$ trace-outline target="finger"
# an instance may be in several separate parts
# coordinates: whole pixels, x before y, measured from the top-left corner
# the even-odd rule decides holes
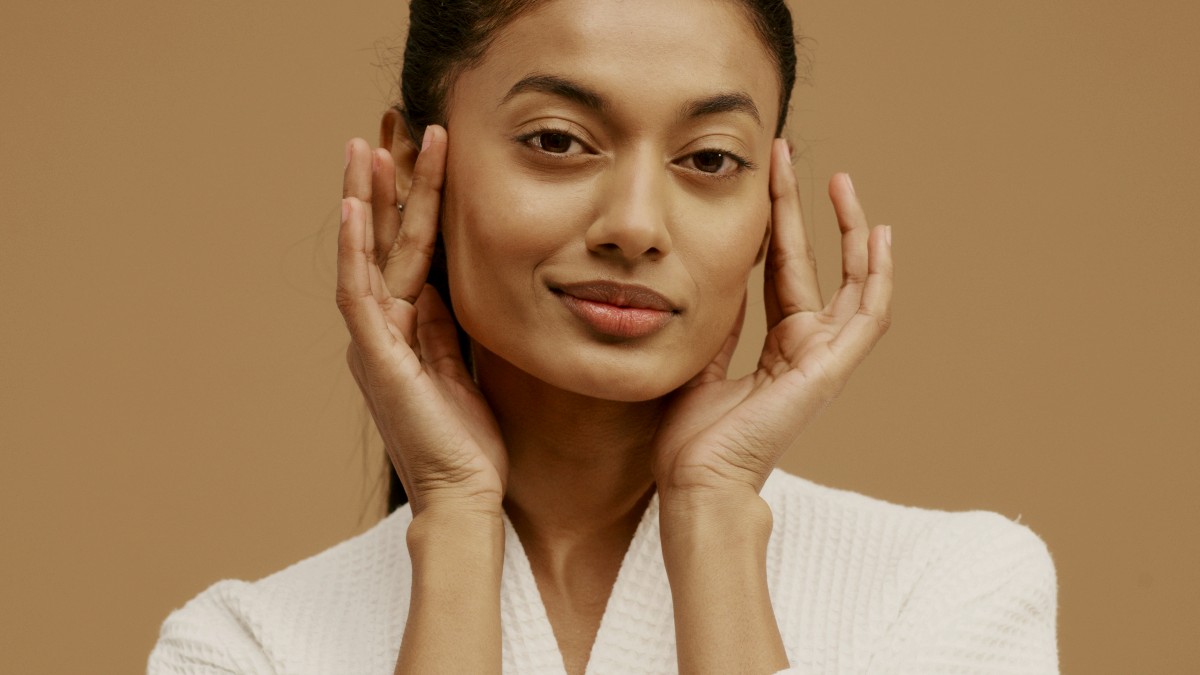
[[[395,180],[395,164],[391,154],[386,149],[378,148],[372,151],[372,173],[371,196],[376,258],[381,266],[385,266],[388,254],[395,241],[401,222],[400,213],[397,207],[397,200]]]
[[[445,375],[466,376],[465,366],[458,340],[457,324],[436,290],[433,286],[425,284],[417,300],[417,340],[420,346],[420,353],[422,361],[431,365],[435,371]]]
[[[831,342],[830,350],[848,355],[848,364],[856,364],[866,356],[874,345],[890,327],[894,274],[891,246],[891,227],[881,225],[872,229],[869,234],[868,247],[869,251],[868,272],[859,307]]]
[[[364,216],[368,224],[373,224],[372,191],[372,182],[373,164],[371,148],[367,142],[360,138],[353,138],[346,144],[346,163],[343,181],[343,199],[350,198],[357,199],[364,207]]]
[[[798,185],[791,163],[786,141],[776,138],[772,151],[770,185],[772,204],[772,228],[764,274],[764,296],[767,301],[769,329],[785,317],[801,311],[818,311],[823,306],[816,271],[815,259],[804,225]]]
[[[414,304],[424,287],[435,245],[439,223],[442,188],[444,183],[448,137],[444,128],[431,124],[426,129],[421,151],[415,164],[412,185],[405,205],[403,222],[389,251],[385,269],[385,279],[394,296]]]
[[[364,359],[386,353],[393,343],[394,339],[389,330],[372,286],[370,267],[374,264],[374,254],[370,239],[370,227],[366,220],[364,204],[356,198],[350,197],[342,200],[342,222],[338,237],[336,302],[354,342],[360,347],[359,356]]]
[[[377,224],[373,224],[368,221],[364,234],[364,247],[373,254],[367,265],[367,278],[371,293],[385,319],[385,325],[395,341],[407,343],[410,347],[415,346],[415,323],[412,316],[414,310],[411,301],[397,300],[391,291],[378,262],[378,256],[382,247],[376,241]],[[366,160],[372,164],[372,175],[381,166],[375,159],[377,153],[371,152]],[[346,198],[362,207],[363,214],[370,214],[372,210],[357,198]],[[384,188],[384,194],[394,194],[394,178]],[[392,205],[383,207],[383,213],[398,214]],[[376,194],[373,189],[370,194]]]
[[[343,198],[353,197],[365,203],[370,203],[371,187],[371,174],[372,170],[370,158],[371,153],[369,145],[362,138],[354,138],[347,142],[346,151],[346,163],[343,182]]]
[[[842,235],[843,283],[830,303],[829,312],[833,317],[848,317],[858,308],[869,270],[869,260],[868,241],[870,237],[870,228],[849,176],[844,173],[838,173],[830,180],[829,192]]]

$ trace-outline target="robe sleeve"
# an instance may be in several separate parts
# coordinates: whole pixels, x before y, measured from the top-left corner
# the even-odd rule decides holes
[[[973,512],[936,534],[927,563],[903,604],[880,649],[873,656],[867,672],[873,675],[927,674],[988,675],[1043,675],[1059,673],[1056,633],[1057,585],[1055,567],[1044,542],[1030,529],[992,512]]]
[[[255,628],[241,607],[239,592],[246,584],[239,581],[223,581],[215,584],[170,615],[162,625],[158,640],[150,655],[147,667],[147,675],[275,675],[275,669],[255,634]]]

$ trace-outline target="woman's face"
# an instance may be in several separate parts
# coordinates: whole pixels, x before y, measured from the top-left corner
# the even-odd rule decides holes
[[[719,350],[737,318],[750,271],[765,240],[769,218],[768,167],[780,91],[775,64],[738,3],[707,0],[552,0],[521,16],[502,30],[479,64],[458,77],[448,103],[449,148],[443,225],[456,316],[481,348],[532,375],[562,389],[610,400],[646,400],[669,393],[700,371]]]

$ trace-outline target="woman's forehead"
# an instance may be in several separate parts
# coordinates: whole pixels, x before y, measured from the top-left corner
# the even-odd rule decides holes
[[[476,103],[501,104],[512,98],[514,88],[534,77],[548,76],[584,85],[585,90],[599,94],[605,102],[619,108],[669,105],[742,93],[756,103],[763,124],[771,125],[778,111],[779,79],[774,61],[739,2],[731,0],[551,0],[518,17],[502,29],[479,62],[461,76],[455,90]]]

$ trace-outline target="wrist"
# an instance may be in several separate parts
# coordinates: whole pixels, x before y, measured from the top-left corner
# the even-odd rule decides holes
[[[723,492],[677,492],[660,495],[660,524],[664,561],[673,599],[679,672],[775,672],[787,666],[787,659],[771,603],[767,577],[767,550],[773,520],[769,505],[752,489]]]
[[[479,555],[485,556],[495,548],[502,555],[504,535],[502,510],[457,508],[451,508],[446,505],[432,505],[414,516],[407,529],[406,539],[411,558],[415,561],[429,557],[451,556],[465,552],[473,558]]]
[[[675,492],[660,495],[660,530],[664,554],[666,558],[701,556],[714,550],[721,550],[723,555],[751,558],[764,558],[773,523],[773,518],[769,505],[752,489],[726,492]]]
[[[748,531],[769,536],[772,518],[770,506],[750,487],[725,490],[705,489],[678,489],[661,491],[659,495],[660,513],[660,523],[663,527],[693,535],[698,535],[710,532]]]
[[[496,521],[501,523],[503,510],[503,494],[481,491],[473,491],[449,488],[438,488],[409,493],[410,505],[414,519],[430,514],[425,520],[478,520],[486,522]]]
[[[395,673],[454,672],[499,672],[501,659],[501,586],[505,539],[503,516],[500,510],[452,508],[441,504],[429,506],[413,517],[406,534],[412,568],[410,602]]]

